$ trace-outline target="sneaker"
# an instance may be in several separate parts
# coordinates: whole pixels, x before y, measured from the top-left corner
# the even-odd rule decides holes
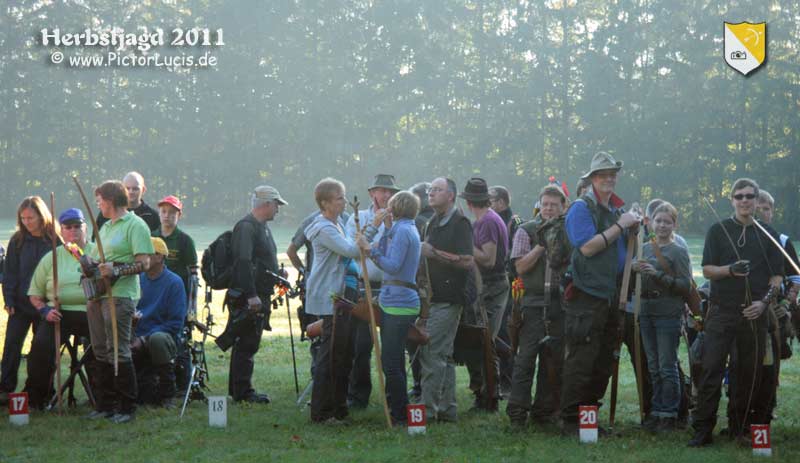
[[[110,419],[111,422],[115,424],[122,424],[131,422],[135,420],[135,415],[132,413],[118,413],[113,415]]]
[[[109,419],[111,418],[116,414],[112,411],[104,411],[94,410],[89,413],[82,418],[90,420]]]

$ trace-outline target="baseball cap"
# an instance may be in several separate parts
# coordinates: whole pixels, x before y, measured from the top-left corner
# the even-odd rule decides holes
[[[169,251],[167,246],[163,239],[159,237],[151,237],[151,240],[155,253],[167,256],[169,255]]]
[[[168,195],[160,200],[157,205],[160,206],[163,204],[168,204],[174,207],[180,211],[182,211],[183,206],[181,201],[177,197],[172,195]]]
[[[254,193],[255,198],[263,200],[272,200],[276,201],[280,205],[288,205],[288,202],[283,199],[277,189],[271,186],[267,185],[263,185],[255,188]]]
[[[77,208],[69,208],[62,212],[58,219],[60,224],[65,224],[71,222],[85,223],[85,219],[83,214],[81,210]]]

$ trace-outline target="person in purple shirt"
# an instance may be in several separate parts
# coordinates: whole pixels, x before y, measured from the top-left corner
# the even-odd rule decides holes
[[[469,180],[463,192],[458,195],[466,201],[469,210],[476,219],[473,225],[473,255],[481,276],[482,284],[480,302],[485,308],[493,340],[497,337],[506,308],[510,287],[505,265],[508,252],[508,233],[506,224],[490,206],[490,197],[486,180],[476,177]],[[470,376],[470,388],[475,396],[474,409],[497,411],[497,388],[492,392],[487,390],[487,377],[481,357],[471,356],[466,362]],[[495,378],[499,378],[499,365],[495,356]]]
[[[409,329],[419,313],[420,302],[415,283],[421,248],[420,238],[414,220],[418,212],[420,203],[416,195],[407,191],[402,191],[392,196],[388,204],[389,213],[384,216],[385,232],[374,249],[362,236],[358,243],[361,248],[369,252],[370,259],[384,272],[379,299],[381,310],[381,358],[386,379],[386,392],[389,403],[393,424],[405,426],[407,420],[405,411],[408,401],[406,385],[405,350]]]

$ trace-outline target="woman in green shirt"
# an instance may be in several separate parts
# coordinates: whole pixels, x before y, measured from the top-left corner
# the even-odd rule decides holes
[[[100,213],[109,220],[99,231],[98,245],[103,245],[106,262],[98,265],[100,275],[112,284],[113,301],[104,293],[99,300],[89,302],[87,314],[93,349],[98,362],[96,387],[97,409],[88,418],[110,418],[113,423],[125,423],[133,420],[138,392],[135,370],[132,361],[130,347],[135,301],[140,298],[139,274],[149,268],[149,255],[154,253],[150,237],[150,229],[143,220],[127,210],[128,201],[125,187],[118,181],[106,181],[95,190],[95,196]],[[114,352],[112,308],[115,308],[116,328],[118,339],[118,352]],[[118,374],[114,372],[115,355],[118,355]],[[98,253],[93,253],[93,257],[99,258]]]
[[[60,310],[55,310],[55,299],[53,280],[53,264],[52,251],[44,255],[35,269],[28,292],[31,304],[37,310],[43,321],[36,331],[28,357],[25,390],[29,395],[29,403],[32,408],[43,409],[54,393],[53,385],[51,379],[54,369],[54,361],[55,323],[60,321],[61,339],[63,343],[72,335],[89,337],[89,332],[86,314],[86,298],[80,285],[81,271],[79,262],[80,254],[93,251],[93,245],[87,242],[87,229],[83,214],[79,209],[72,208],[65,211],[59,216],[61,235],[65,245],[56,248],[56,256],[58,275],[58,300]]]

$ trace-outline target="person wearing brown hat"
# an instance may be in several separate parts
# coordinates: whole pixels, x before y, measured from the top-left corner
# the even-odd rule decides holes
[[[353,366],[348,387],[348,405],[352,408],[366,408],[372,388],[370,369],[370,360],[372,352],[372,343],[369,323],[358,319],[354,319],[352,329],[354,342]],[[393,175],[385,174],[377,174],[368,190],[371,203],[369,207],[358,211],[359,223],[365,227],[364,236],[369,243],[375,243],[379,242],[385,230],[384,220],[388,213],[387,205],[390,198],[400,190]],[[373,295],[379,298],[383,272],[373,261],[367,259],[366,264]],[[352,240],[356,239],[355,215],[348,219],[345,229],[346,236]],[[359,265],[359,279],[364,279]]]
[[[618,279],[625,265],[626,244],[625,240],[630,229],[638,226],[639,216],[623,210],[624,202],[614,193],[618,172],[624,164],[605,152],[599,152],[592,158],[590,170],[581,177],[591,180],[591,186],[568,210],[565,226],[569,240],[573,247],[569,268],[572,279],[565,288],[565,349],[567,353],[564,362],[561,401],[561,411],[564,435],[577,435],[578,405],[598,405],[605,393],[612,370],[614,344],[620,315],[616,302],[618,298]]]
[[[196,310],[196,300],[197,290],[199,286],[197,253],[194,241],[190,236],[178,227],[178,222],[182,217],[183,203],[177,196],[170,195],[161,199],[158,203],[159,215],[161,226],[151,235],[163,239],[169,251],[165,263],[168,269],[181,278],[190,306],[186,309],[193,314]],[[185,391],[190,381],[190,357],[186,341],[191,335],[191,329],[186,332],[182,331],[179,336],[178,345],[178,355],[175,362],[176,372],[176,382],[178,391]]]
[[[280,206],[288,204],[273,186],[263,185],[255,188],[251,195],[251,211],[234,226],[231,238],[233,266],[230,285],[226,295],[225,301],[230,310],[225,330],[221,336],[230,336],[236,331],[232,348],[228,388],[233,400],[237,402],[270,403],[269,395],[256,393],[252,381],[255,355],[259,349],[262,330],[269,330],[270,297],[273,293],[274,281],[265,277],[267,270],[278,274],[277,249],[271,232],[267,226],[267,222],[273,220],[279,211]],[[246,319],[249,323],[236,323]]]
[[[174,360],[177,354],[178,337],[184,325],[187,307],[187,303],[181,279],[164,265],[169,253],[167,245],[161,238],[152,237],[154,252],[150,257],[150,268],[140,276],[141,298],[137,304],[135,333],[131,345],[132,354],[137,374],[139,403],[158,405],[168,408],[174,407],[174,398],[176,393]]]
[[[491,207],[489,191],[485,179],[475,177],[469,180],[459,197],[465,200],[468,208],[476,220],[473,224],[473,255],[482,280],[481,297],[480,303],[484,306],[493,340],[497,337],[507,304],[510,286],[506,269],[506,260],[509,244],[507,227],[501,218]],[[474,409],[497,411],[497,399],[499,395],[496,387],[494,391],[488,391],[487,371],[481,358],[470,355],[466,362],[470,375],[470,386],[475,396]],[[495,363],[495,378],[499,378],[499,364]]]

